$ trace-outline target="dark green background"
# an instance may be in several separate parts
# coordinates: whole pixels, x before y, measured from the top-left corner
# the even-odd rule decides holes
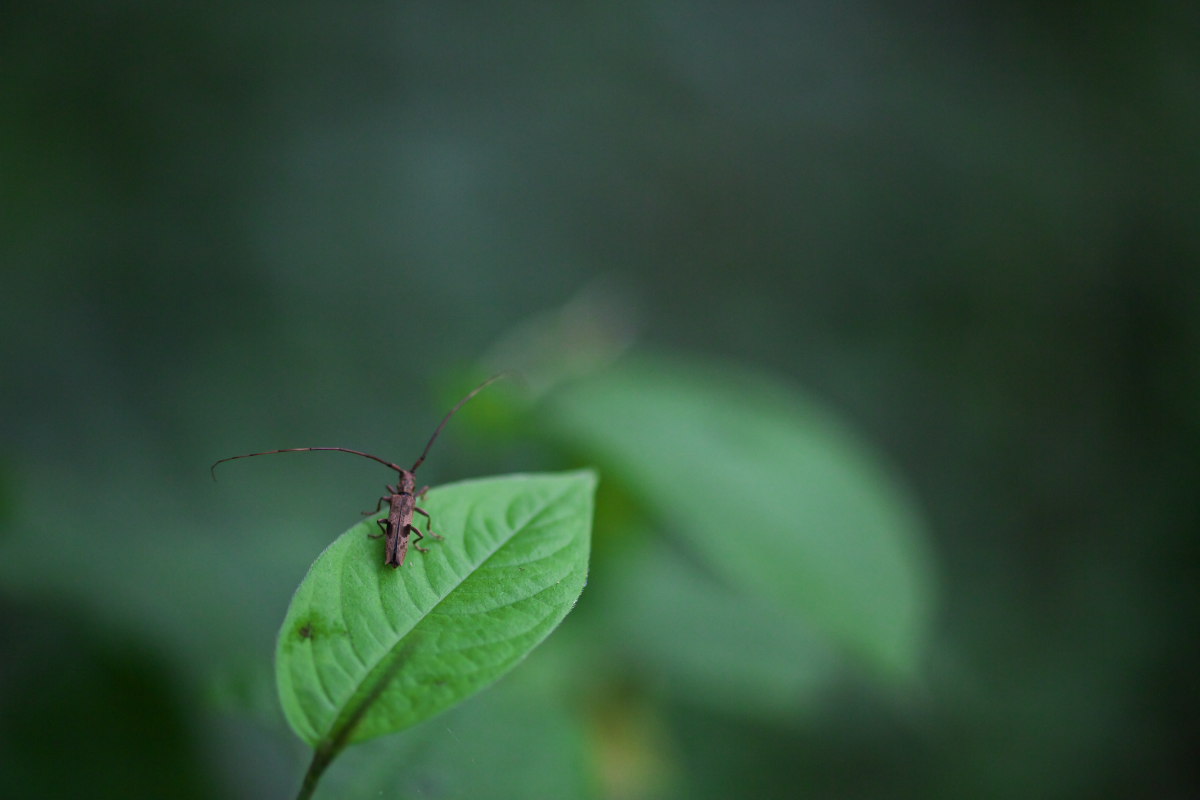
[[[317,551],[367,505],[382,476],[364,461],[252,462],[213,486],[205,469],[217,456],[278,446],[344,444],[403,459],[416,452],[477,361],[522,323],[598,285],[611,287],[646,344],[741,362],[785,376],[845,413],[897,464],[927,514],[942,587],[925,689],[899,702],[852,677],[812,715],[780,721],[612,686],[555,724],[592,730],[582,746],[612,755],[606,732],[642,729],[671,786],[741,787],[746,797],[1192,797],[1197,790],[1195,656],[1200,256],[1200,20],[1192,4],[706,3],[506,4],[38,2],[0,9],[0,560],[0,793],[7,797],[278,797],[293,789],[303,755],[278,724],[264,671],[290,592]],[[431,482],[515,467],[552,468],[518,447],[471,449],[468,424],[424,467]],[[506,728],[463,727],[490,742],[474,763],[505,763],[522,717]],[[294,531],[290,538],[248,536],[258,525]]]

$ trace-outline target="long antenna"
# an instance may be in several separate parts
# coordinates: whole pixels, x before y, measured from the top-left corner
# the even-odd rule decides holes
[[[401,473],[404,472],[403,468],[374,455],[359,451],[340,447],[303,447],[274,450],[240,455],[224,458],[214,462],[210,469],[210,473],[215,482],[215,466],[228,461],[263,455],[293,452],[318,451],[336,451],[349,453],[371,459]]]
[[[457,403],[445,416],[432,435],[422,453],[409,471],[414,473],[426,458],[432,445],[446,424],[460,408],[486,387],[508,374],[503,372],[492,376],[477,386]]]

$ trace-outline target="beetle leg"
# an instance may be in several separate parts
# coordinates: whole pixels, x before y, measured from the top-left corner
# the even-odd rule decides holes
[[[420,546],[417,541],[424,538],[424,533],[418,528],[415,525],[409,524],[408,529],[416,534],[416,539],[412,540],[412,545],[419,551],[424,553],[428,552],[428,548]]]
[[[439,540],[444,540],[443,536],[431,530],[432,520],[428,512],[419,507],[414,507],[414,511],[424,516],[429,522],[429,528],[428,535],[429,535]]]
[[[373,514],[378,512],[384,503],[390,499],[387,495],[379,498],[376,508],[374,510],[366,511],[361,512],[363,516]],[[391,487],[384,487],[389,489]]]
[[[375,520],[381,531],[379,534],[368,534],[368,537],[374,539],[382,538],[387,532],[387,521],[383,519]]]

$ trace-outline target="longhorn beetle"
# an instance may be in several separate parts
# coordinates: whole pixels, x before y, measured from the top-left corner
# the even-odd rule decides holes
[[[410,535],[415,533],[416,539],[412,543],[417,550],[427,553],[427,549],[416,543],[426,535],[413,522],[414,512],[425,517],[428,522],[428,534],[438,539],[444,538],[432,530],[432,521],[428,512],[415,504],[429,490],[428,485],[415,493],[415,472],[425,460],[431,447],[446,424],[461,407],[483,389],[506,374],[502,373],[493,376],[477,386],[457,403],[445,416],[428,441],[423,452],[410,469],[406,469],[372,454],[341,447],[310,447],[282,449],[239,455],[218,460],[209,469],[215,481],[215,467],[222,463],[243,458],[279,453],[317,451],[339,451],[368,458],[385,465],[399,474],[395,485],[384,485],[388,494],[381,496],[374,511],[363,511],[363,515],[376,514],[386,501],[389,506],[388,518],[376,520],[382,533],[371,535],[371,539],[385,537],[385,566],[399,568],[404,562],[410,541]]]

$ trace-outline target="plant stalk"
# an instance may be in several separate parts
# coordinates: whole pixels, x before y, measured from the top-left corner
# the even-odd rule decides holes
[[[309,768],[305,774],[301,788],[296,800],[309,800],[314,794],[318,781],[335,756],[337,751],[329,747],[320,747],[315,750]]]

